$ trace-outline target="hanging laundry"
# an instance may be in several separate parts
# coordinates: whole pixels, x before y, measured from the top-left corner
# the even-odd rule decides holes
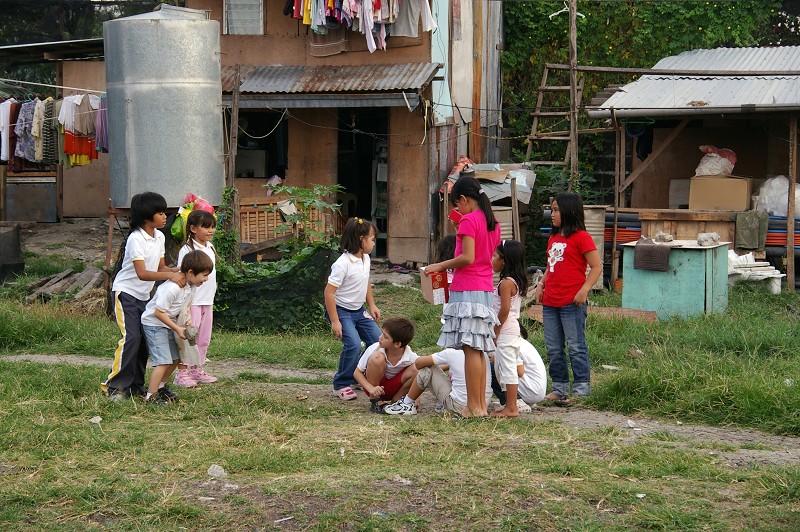
[[[0,104],[0,160],[5,161],[9,161],[9,155],[10,135],[13,128],[12,122],[10,120],[12,104],[16,103],[16,101],[13,97],[7,99]]]
[[[16,156],[32,162],[36,162],[35,155],[35,140],[32,134],[33,119],[35,108],[40,99],[36,98],[34,101],[23,102],[15,128],[15,132],[17,137],[17,142],[14,154]]]

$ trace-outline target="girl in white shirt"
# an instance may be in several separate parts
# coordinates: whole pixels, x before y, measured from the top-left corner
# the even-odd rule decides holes
[[[495,327],[495,341],[496,347],[494,364],[500,386],[511,400],[506,401],[505,407],[492,414],[497,417],[517,417],[519,412],[516,400],[519,383],[517,369],[521,338],[519,320],[522,295],[526,293],[528,284],[524,259],[524,249],[521,243],[515,240],[503,240],[492,255],[492,266],[494,271],[500,273],[500,280],[494,294],[494,309],[497,313],[500,324]]]
[[[213,306],[215,294],[217,289],[216,272],[216,267],[214,267],[205,283],[197,287],[190,307],[191,321],[194,326],[198,328],[196,344],[199,352],[201,365],[188,368],[186,366],[180,367],[174,380],[175,386],[194,387],[199,383],[212,383],[218,381],[216,377],[205,372],[203,368],[211,336],[213,320]],[[212,213],[204,210],[194,210],[187,216],[186,227],[186,242],[179,252],[177,263],[179,268],[185,256],[192,251],[199,250],[208,255],[214,265],[216,264],[216,252],[211,241],[215,233],[216,219]]]
[[[382,332],[375,321],[380,320],[380,311],[375,304],[369,279],[370,267],[370,254],[375,245],[376,227],[372,222],[355,216],[346,222],[341,239],[342,254],[332,266],[330,275],[324,291],[325,314],[331,325],[331,330],[343,343],[338,369],[333,379],[333,390],[341,400],[354,400],[357,396],[351,387],[356,384],[354,374],[361,351],[361,342],[368,346],[377,342]],[[366,302],[369,312],[363,307]]]

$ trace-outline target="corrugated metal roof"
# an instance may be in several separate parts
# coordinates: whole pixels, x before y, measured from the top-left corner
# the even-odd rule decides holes
[[[417,90],[429,84],[441,66],[436,63],[408,63],[398,64],[327,66],[241,66],[240,75],[241,82],[240,91],[244,94],[281,94],[337,93],[348,92],[358,93],[371,92]],[[222,74],[223,92],[232,91],[235,68],[225,67]]]
[[[705,114],[781,111],[800,109],[800,76],[757,76],[703,77],[679,75],[644,75],[638,80],[626,85],[600,105],[603,110],[590,111],[590,117],[610,117],[609,108],[614,107],[617,117],[674,116]],[[755,72],[764,71],[800,71],[800,46],[765,48],[726,48],[693,50],[660,60],[653,68],[662,70],[699,71],[703,70]]]

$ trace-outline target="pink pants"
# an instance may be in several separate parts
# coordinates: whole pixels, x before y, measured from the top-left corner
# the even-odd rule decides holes
[[[213,320],[213,305],[191,305],[190,310],[192,324],[198,328],[197,346],[200,356],[201,366],[205,364],[207,350],[210,342]]]

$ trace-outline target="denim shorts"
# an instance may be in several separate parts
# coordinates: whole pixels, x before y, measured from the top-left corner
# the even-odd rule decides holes
[[[153,367],[161,365],[170,365],[175,362],[180,360],[178,348],[173,332],[170,328],[158,326],[143,325],[144,334],[147,345],[150,360]]]

